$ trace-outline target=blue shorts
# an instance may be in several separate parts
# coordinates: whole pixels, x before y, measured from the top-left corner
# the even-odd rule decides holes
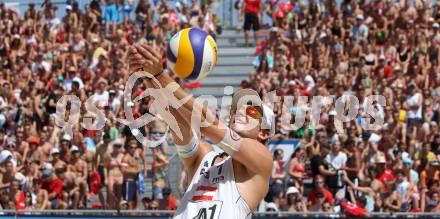
[[[123,17],[129,17],[132,10],[132,8],[133,6],[127,2],[124,2],[123,6],[122,7],[122,11],[121,9]]]
[[[155,186],[153,186],[153,199],[163,199],[163,189],[159,187]]]
[[[129,17],[131,12],[132,11],[128,11],[124,10],[122,12],[123,17]]]
[[[51,210],[52,209],[58,209],[60,202],[60,200],[56,199],[54,199],[50,201]]]
[[[135,201],[136,199],[137,188],[137,184],[136,181],[124,181],[122,185],[123,200],[128,201]]]
[[[116,5],[106,5],[104,8],[104,20],[105,22],[118,21],[118,11]]]
[[[421,118],[407,118],[407,122],[408,126],[419,125],[423,124],[423,119]]]

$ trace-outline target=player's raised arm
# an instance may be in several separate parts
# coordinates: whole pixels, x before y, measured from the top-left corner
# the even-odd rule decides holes
[[[177,109],[171,108],[169,109],[175,117],[178,122],[180,131],[182,131],[183,139],[180,139],[178,135],[173,131],[171,131],[178,153],[187,172],[188,172],[189,180],[191,180],[191,178],[194,174],[203,158],[206,154],[213,150],[212,146],[203,141],[201,141],[194,136],[190,123],[183,118],[179,113]]]
[[[145,45],[141,46],[132,47],[130,53],[129,63],[132,69],[141,69],[154,75],[156,79],[160,82],[162,87],[172,87],[174,97],[178,100],[188,99],[183,106],[179,107],[176,111],[180,116],[190,122],[194,112],[201,112],[201,122],[206,120],[213,121],[208,127],[200,127],[201,134],[207,137],[213,142],[239,162],[249,171],[261,175],[266,178],[270,178],[272,166],[272,157],[266,147],[256,140],[248,138],[245,136],[241,137],[233,130],[218,120],[213,113],[209,111],[206,107],[197,104],[194,98],[180,87],[167,73],[163,71],[161,63],[161,56],[154,48]],[[254,124],[258,123],[259,119],[246,118],[246,115],[238,115],[244,117],[248,122]]]

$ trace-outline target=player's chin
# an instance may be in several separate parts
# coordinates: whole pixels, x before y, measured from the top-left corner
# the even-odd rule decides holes
[[[252,125],[248,124],[237,123],[233,123],[231,126],[232,130],[233,130],[237,133],[242,137],[256,139],[258,136],[259,132],[259,128],[254,126],[254,128]]]

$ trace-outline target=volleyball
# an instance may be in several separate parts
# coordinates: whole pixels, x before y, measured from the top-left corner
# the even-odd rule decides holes
[[[180,31],[173,36],[170,41],[167,50],[167,68],[180,77],[186,79],[198,80],[203,78],[210,74],[216,66],[218,53],[215,40],[206,32],[198,28],[187,28]]]

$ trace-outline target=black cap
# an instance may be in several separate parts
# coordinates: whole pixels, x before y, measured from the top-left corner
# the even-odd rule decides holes
[[[163,188],[163,192],[162,190],[163,194],[164,195],[170,195],[171,193],[171,189],[168,187]]]
[[[231,111],[234,112],[241,106],[237,106],[240,104],[241,104],[245,103],[242,101],[252,101],[254,105],[255,106],[259,106],[262,110],[262,102],[260,97],[256,91],[251,89],[242,89],[234,93],[232,100],[231,107]],[[242,100],[243,96],[245,99]]]

